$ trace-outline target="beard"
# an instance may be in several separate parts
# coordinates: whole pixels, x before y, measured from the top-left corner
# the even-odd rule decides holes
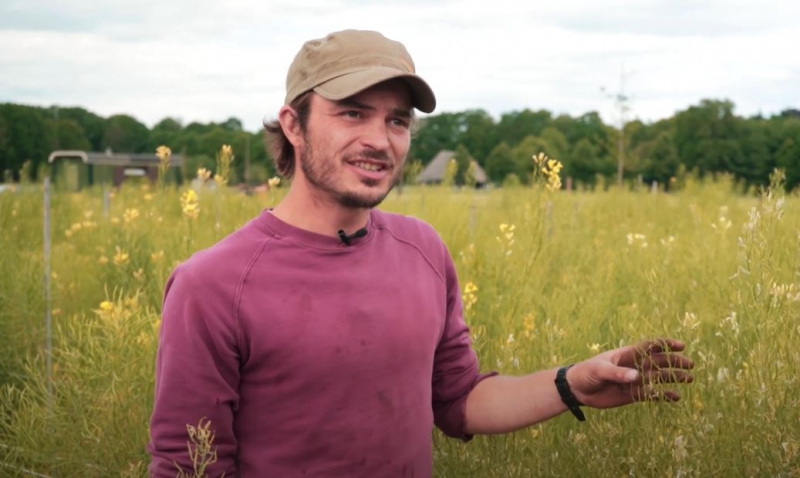
[[[388,186],[384,191],[376,189],[381,181],[361,177],[360,182],[364,185],[370,187],[369,191],[359,192],[346,189],[341,178],[342,172],[333,158],[317,155],[311,141],[306,138],[306,146],[300,156],[300,166],[308,183],[318,191],[324,193],[328,199],[346,208],[353,209],[364,208],[371,209],[382,203],[397,183],[401,173],[401,169],[395,169],[392,173]],[[358,154],[349,154],[342,157],[342,162],[347,163],[359,158],[385,161],[390,167],[394,167],[387,153],[382,151],[366,150]]]

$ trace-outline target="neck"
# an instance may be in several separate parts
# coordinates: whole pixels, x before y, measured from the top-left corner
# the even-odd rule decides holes
[[[283,221],[295,227],[319,234],[336,237],[339,230],[343,230],[348,235],[366,226],[369,218],[370,210],[365,208],[353,209],[344,207],[334,201],[326,198],[322,198],[303,181],[299,180],[292,183],[290,189],[284,198],[272,211],[274,215]]]

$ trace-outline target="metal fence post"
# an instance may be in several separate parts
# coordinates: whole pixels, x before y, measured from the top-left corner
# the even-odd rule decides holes
[[[43,229],[44,257],[44,272],[45,306],[46,310],[45,323],[45,335],[46,375],[48,399],[48,408],[52,409],[53,394],[52,371],[52,335],[51,294],[51,218],[50,210],[51,196],[50,177],[44,177],[44,225]]]

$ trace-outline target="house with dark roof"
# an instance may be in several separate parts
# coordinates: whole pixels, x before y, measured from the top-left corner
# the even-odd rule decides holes
[[[455,151],[447,150],[441,150],[423,170],[417,178],[417,182],[421,184],[440,184],[444,178],[447,166],[451,159],[454,159]],[[487,182],[488,178],[484,170],[477,163],[472,157],[470,160],[475,162],[477,187],[483,187]]]

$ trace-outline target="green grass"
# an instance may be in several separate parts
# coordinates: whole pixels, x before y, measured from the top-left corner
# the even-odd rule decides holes
[[[796,344],[800,338],[800,228],[799,199],[778,194],[741,197],[725,179],[706,185],[691,181],[677,194],[616,190],[594,193],[554,193],[528,188],[487,191],[453,191],[442,188],[405,188],[401,196],[393,192],[381,208],[420,217],[436,227],[454,255],[462,287],[471,282],[477,287],[466,315],[483,369],[517,375],[588,358],[596,352],[648,337],[669,336],[684,340],[696,364],[696,382],[680,388],[684,399],[676,404],[642,404],[606,411],[587,410],[587,422],[579,423],[569,413],[528,429],[502,436],[478,436],[467,446],[435,432],[435,475],[444,477],[621,476],[800,476],[800,353]],[[49,403],[43,354],[45,305],[43,296],[42,195],[33,193],[0,194],[0,333],[6,345],[0,355],[0,476],[22,468],[50,476],[144,476],[157,328],[164,282],[175,265],[195,251],[211,245],[281,198],[282,189],[257,196],[200,194],[200,216],[195,222],[181,216],[180,191],[144,191],[138,185],[117,192],[105,217],[101,191],[56,195],[53,200],[54,399]],[[112,310],[99,309],[106,299],[114,303]]]

